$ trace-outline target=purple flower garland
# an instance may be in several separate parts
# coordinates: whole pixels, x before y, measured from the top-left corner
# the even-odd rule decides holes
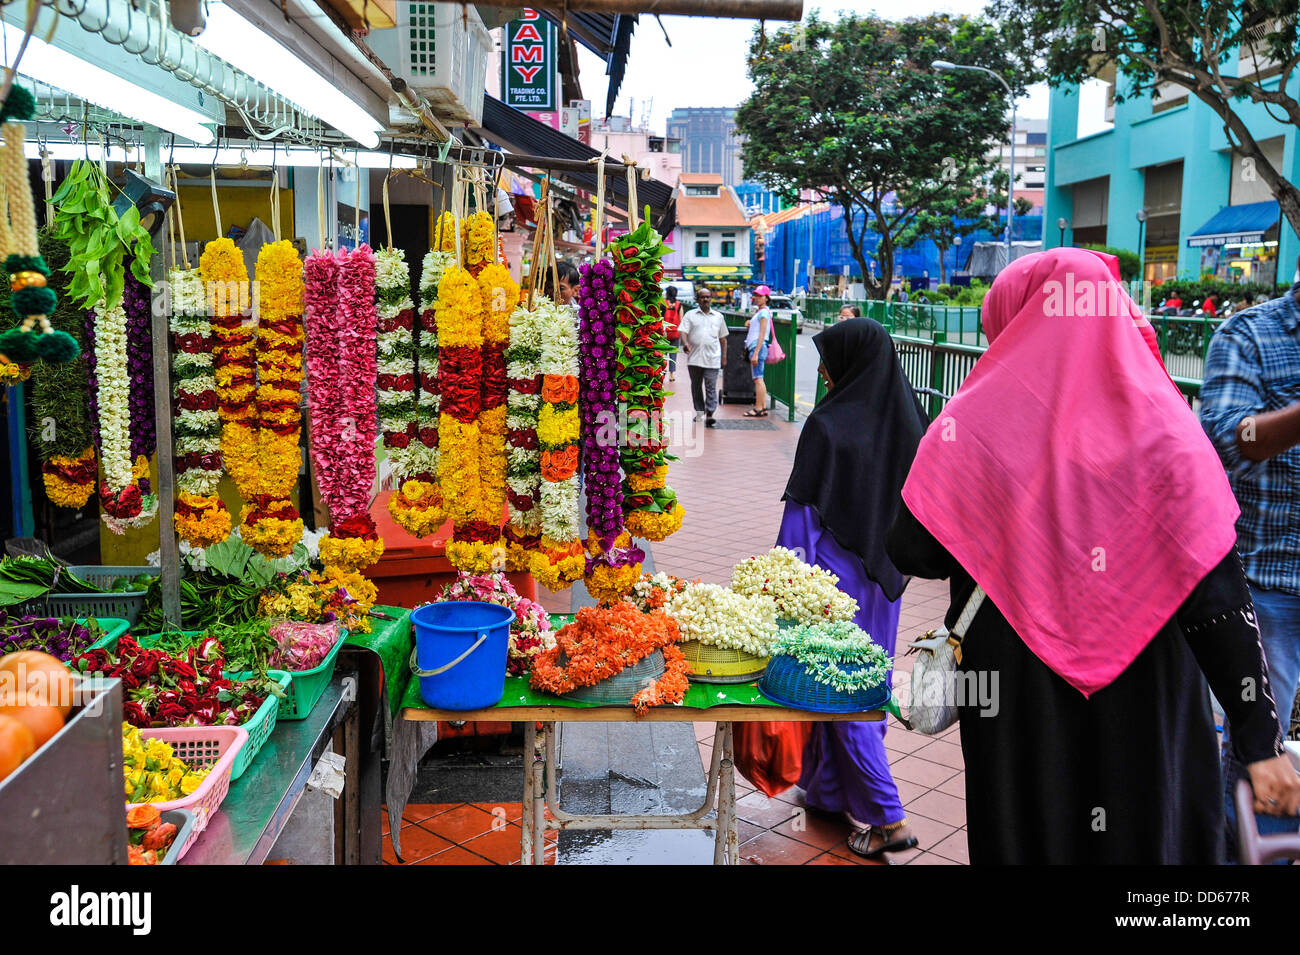
[[[85,346],[82,351],[82,358],[88,365],[88,388],[90,421],[93,446],[98,454],[100,437],[95,345],[96,337],[95,332],[96,312],[92,309],[86,309],[83,316]]]
[[[609,260],[603,259],[593,264],[582,265],[579,294],[580,336],[580,358],[583,382],[579,403],[582,424],[587,520],[589,531],[598,536],[603,551],[607,552],[624,529],[620,467],[619,440],[609,441],[610,425],[617,422],[617,403],[614,379],[616,370],[614,335],[614,268]]]
[[[132,463],[143,455],[150,459],[156,449],[156,425],[154,403],[154,384],[151,318],[151,290],[128,269],[126,273],[123,297],[123,305],[126,318],[127,364],[130,381],[130,416],[129,420]]]

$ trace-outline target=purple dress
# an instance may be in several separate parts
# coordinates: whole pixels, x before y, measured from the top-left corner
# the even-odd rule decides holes
[[[808,806],[828,812],[845,812],[864,825],[883,826],[901,821],[905,815],[890,769],[884,742],[886,722],[818,722],[805,748],[799,786],[805,790]],[[901,601],[889,601],[879,586],[867,577],[859,559],[836,542],[813,509],[787,499],[777,545],[802,549],[805,562],[821,567],[839,576],[839,588],[857,600],[860,609],[853,620],[892,656],[896,640]]]

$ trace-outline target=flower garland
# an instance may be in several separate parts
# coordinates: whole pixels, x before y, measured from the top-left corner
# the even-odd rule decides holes
[[[354,633],[370,633],[372,628],[369,612],[378,599],[377,587],[360,573],[327,565],[322,572],[304,572],[288,580],[282,589],[269,591],[260,598],[258,612],[263,617],[287,617],[312,623],[334,622]]]
[[[307,361],[312,432],[312,454],[319,488],[330,512],[332,535],[335,539],[359,538],[362,544],[321,546],[327,572],[359,570],[369,556],[376,560],[384,552],[368,512],[374,477],[374,452],[378,426],[376,387],[378,313],[375,302],[376,257],[364,243],[351,252],[337,251],[332,266],[307,263]],[[334,566],[326,554],[345,562]],[[326,258],[325,254],[317,253],[312,259]]]
[[[683,592],[688,585],[687,581],[663,572],[653,574],[643,573],[631,590],[623,599],[644,612],[666,608],[675,597]]]
[[[541,536],[541,513],[538,504],[541,477],[537,430],[541,386],[540,359],[541,333],[536,312],[521,303],[510,316],[510,343],[506,353],[506,372],[510,389],[507,396],[507,497],[509,521],[505,531],[508,568],[526,573],[531,567],[531,552],[537,549]]]
[[[540,455],[541,482],[539,492],[542,540],[532,558],[532,575],[551,590],[562,590],[585,575],[586,556],[579,538],[579,482],[577,476],[581,422],[578,406],[580,366],[576,314],[572,308],[556,305],[542,297],[536,307],[540,341],[538,368],[542,376],[541,403],[536,431]]]
[[[207,313],[203,282],[197,269],[171,269],[168,280],[171,311],[169,325],[173,341],[175,466],[177,494],[174,511],[174,526],[181,539],[193,547],[206,547],[226,539],[231,529],[231,515],[217,494],[221,473],[221,422],[218,406],[217,383],[213,368],[214,335]]]
[[[151,287],[138,278],[129,268],[124,275],[123,304],[126,317],[127,353],[128,371],[131,383],[130,416],[131,456],[133,460],[153,457],[157,443],[157,430],[154,405],[154,385],[152,343],[152,310]]]
[[[378,299],[377,362],[378,386],[377,411],[386,452],[395,473],[406,474],[405,453],[416,438],[416,394],[415,311],[409,290],[410,276],[403,252],[395,249],[382,249],[376,253],[376,287]]]
[[[547,612],[540,604],[519,595],[507,577],[501,573],[474,575],[460,572],[455,582],[445,585],[435,601],[462,600],[494,603],[510,608],[516,616],[510,628],[507,668],[508,675],[521,676],[531,668],[533,660],[538,654],[555,646],[555,639]]]
[[[104,470],[104,478],[100,487],[101,517],[112,532],[121,535],[129,528],[142,527],[157,513],[157,498],[151,492],[148,480],[148,460],[142,457],[132,463],[130,427],[130,384],[127,348],[127,317],[121,301],[106,308],[102,302],[96,310],[94,343],[95,357],[96,402],[98,411],[100,455]]]
[[[480,210],[468,215],[463,224],[464,255],[465,267],[477,276],[480,269],[496,260],[496,243],[494,237],[495,224],[493,215],[489,212]]]
[[[841,692],[854,693],[877,687],[885,680],[893,664],[889,654],[862,630],[851,622],[839,621],[795,628],[782,632],[771,648],[771,656],[789,656],[796,660],[817,683],[828,685]]]
[[[493,262],[482,267],[478,274],[481,304],[484,310],[481,379],[481,404],[478,422],[480,437],[480,481],[481,493],[477,520],[496,529],[498,538],[507,502],[506,474],[507,470],[507,452],[506,448],[508,379],[505,352],[510,340],[510,318],[519,300],[519,288],[504,265]]]
[[[479,574],[494,569],[505,557],[499,541],[499,525],[479,521],[483,508],[481,437],[479,419],[482,406],[483,308],[480,285],[467,270],[454,264],[446,270],[440,282],[436,311],[439,345],[440,422],[439,427],[439,481],[448,515],[455,523],[452,539],[447,542],[446,557],[459,570]]]
[[[443,497],[437,482],[439,455],[438,441],[439,395],[438,376],[439,370],[436,307],[439,283],[445,271],[455,260],[455,253],[432,249],[424,256],[420,284],[421,310],[414,328],[415,340],[416,395],[414,437],[402,448],[399,440],[388,450],[399,488],[389,499],[389,509],[396,522],[410,533],[422,537],[436,531],[446,519]]]
[[[621,399],[627,406],[627,438],[620,457],[626,478],[623,503],[626,525],[634,536],[660,542],[680,528],[685,514],[672,489],[666,486],[667,463],[670,458],[663,429],[664,385],[667,345],[663,330],[662,258],[668,248],[647,221],[634,231],[619,238],[611,247],[615,271],[615,301],[617,308],[617,350],[618,388]]]
[[[748,558],[733,567],[731,586],[735,592],[747,595],[764,595],[774,599],[780,619],[808,625],[826,622],[851,622],[859,610],[856,599],[838,589],[839,577],[823,568],[808,565],[792,550],[777,546],[766,554]]]
[[[598,600],[615,600],[629,592],[640,578],[644,551],[632,546],[631,535],[624,529],[615,383],[616,366],[614,300],[615,271],[612,262],[604,259],[581,268],[579,298],[581,367],[585,383],[580,398],[587,499],[586,511],[588,528],[586,578],[588,592]]]
[[[770,597],[745,595],[716,584],[696,582],[688,585],[670,601],[666,611],[677,622],[684,640],[694,640],[713,647],[736,650],[762,657],[770,655],[772,645],[778,633],[776,604]]]
[[[256,418],[230,428],[238,442],[237,456],[226,464],[245,502],[241,524],[241,537],[258,552],[270,558],[287,557],[301,538],[304,524],[289,498],[297,482],[301,463],[300,444],[304,287],[303,266],[291,241],[283,240],[263,245],[255,265],[259,289],[259,318],[256,335],[257,387],[255,397]]]
[[[637,694],[631,702],[640,715],[650,706],[682,702],[688,685],[686,660],[677,644],[680,634],[677,624],[661,611],[643,614],[627,603],[619,602],[605,607],[579,609],[574,620],[556,633],[556,647],[539,653],[534,659],[530,683],[533,688],[563,695],[581,686],[592,686],[621,672],[658,649],[663,652],[665,673]]]

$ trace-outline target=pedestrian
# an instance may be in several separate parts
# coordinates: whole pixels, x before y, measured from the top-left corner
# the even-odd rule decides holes
[[[764,378],[765,364],[771,340],[774,335],[773,314],[768,305],[771,294],[770,287],[765,284],[754,289],[753,297],[757,310],[748,323],[745,347],[755,388],[755,407],[745,413],[745,417],[755,418],[768,416],[768,396]]]
[[[1218,451],[1241,511],[1236,523],[1237,539],[1276,699],[1276,718],[1286,731],[1300,682],[1300,538],[1296,536],[1297,510],[1300,506],[1300,400],[1295,385],[1300,376],[1300,283],[1279,298],[1233,314],[1212,337],[1205,364],[1201,412],[1202,425]],[[1243,771],[1227,741],[1236,731],[1225,727],[1224,767],[1229,821],[1236,819],[1231,793]],[[1300,826],[1295,818],[1284,820],[1259,816],[1260,832],[1295,832]]]
[[[1201,306],[1201,309],[1205,316],[1212,317],[1217,317],[1217,295],[1211,294],[1206,297]]]
[[[715,413],[718,402],[717,388],[719,371],[725,367],[728,330],[723,315],[711,308],[712,293],[706,286],[698,286],[695,292],[697,307],[685,313],[680,326],[680,339],[687,362],[696,421],[704,417],[707,428],[716,427]]]
[[[1218,743],[1206,680],[1226,710],[1236,754],[1247,764],[1258,807],[1293,816],[1300,807],[1300,780],[1285,755],[1245,576],[1234,546],[1238,509],[1215,451],[1161,362],[1155,332],[1121,286],[1117,258],[1081,249],[1059,248],[1018,258],[997,276],[982,306],[990,348],[922,440],[902,493],[903,503],[886,548],[900,573],[951,580],[947,626],[973,614],[960,649],[957,705],[964,762],[968,841],[971,863],[1092,864],[1210,864],[1225,859]],[[1060,321],[1054,301],[1069,276],[1075,288],[1099,289],[1087,321]],[[972,606],[977,581],[988,600]]]
[[[843,321],[861,316],[861,312],[859,307],[855,305],[842,305],[839,311],[838,320]]]
[[[854,622],[893,657],[905,581],[885,552],[885,538],[899,507],[900,491],[928,421],[904,373],[887,330],[872,319],[855,318],[832,325],[812,339],[821,356],[819,371],[829,390],[804,423],[784,497],[785,509],[777,544],[803,552],[805,560],[839,576],[839,588],[859,602]],[[805,747],[799,784],[809,807],[846,816],[856,828],[847,845],[853,853],[869,858],[915,846],[885,749],[886,722],[819,722]]]
[[[678,299],[677,286],[669,285],[665,291],[664,322],[665,336],[671,349],[667,353],[669,381],[676,381],[675,375],[680,338],[680,327],[682,319],[682,306]]]
[[[542,277],[542,292],[552,299],[557,305],[576,305],[575,297],[579,287],[580,279],[579,271],[574,264],[566,260],[558,260],[555,271],[558,276],[558,284],[553,277],[550,270],[546,269]]]

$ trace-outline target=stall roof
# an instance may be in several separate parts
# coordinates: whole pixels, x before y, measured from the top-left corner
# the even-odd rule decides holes
[[[568,12],[567,24],[572,35],[577,41],[604,60],[609,81],[605,109],[606,116],[611,114],[625,74],[631,39],[637,19],[635,15]],[[559,25],[566,19],[559,14],[541,10],[543,16]]]
[[[586,162],[600,154],[588,146],[488,95],[485,100],[481,135],[507,150],[507,165],[519,165],[511,160],[510,154]],[[637,179],[637,207],[649,204],[657,224],[663,222],[674,198],[672,187],[653,179]],[[566,171],[554,175],[586,191],[594,192],[596,188],[596,173]],[[626,176],[607,174],[606,185],[608,197],[619,204],[627,204]]]
[[[1262,241],[1266,232],[1279,223],[1280,207],[1276,200],[1267,200],[1259,202],[1225,206],[1201,227],[1189,235],[1186,243],[1191,247],[1234,245]]]

